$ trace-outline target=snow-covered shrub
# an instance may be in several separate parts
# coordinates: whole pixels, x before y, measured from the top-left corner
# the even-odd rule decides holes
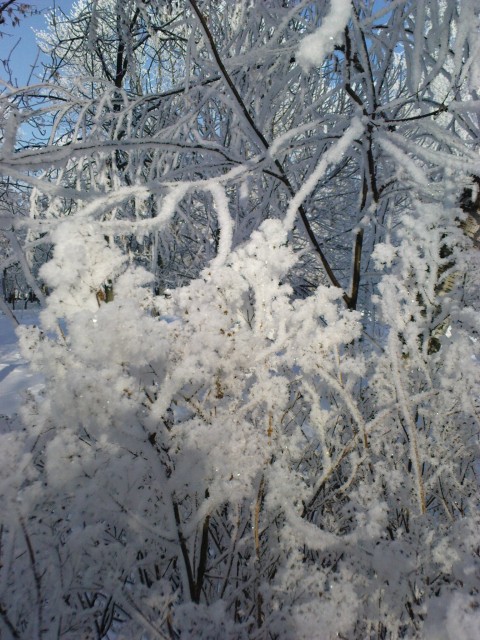
[[[157,297],[151,296],[146,272],[123,263],[116,251],[87,225],[72,226],[42,273],[52,293],[42,319],[45,330],[23,329],[22,342],[34,365],[47,376],[43,396],[24,409],[32,467],[18,488],[19,504],[12,504],[7,532],[34,555],[21,572],[12,565],[4,583],[17,603],[30,596],[37,608],[16,612],[16,622],[34,635],[44,624],[71,638],[81,630],[115,628],[124,634],[137,625],[154,635],[166,632],[183,637],[260,637],[265,632],[277,638],[311,638],[316,628],[325,627],[324,637],[362,637],[377,628],[402,637],[420,632],[423,619],[433,629],[439,598],[461,594],[474,599],[478,568],[475,564],[473,449],[475,434],[468,402],[478,364],[470,358],[463,371],[447,365],[438,369],[438,355],[452,359],[472,342],[451,313],[453,339],[442,338],[442,350],[430,355],[424,336],[428,319],[417,306],[424,263],[414,261],[423,224],[430,224],[425,214],[399,246],[397,276],[385,276],[379,288],[382,319],[390,328],[383,354],[367,359],[354,348],[362,333],[360,314],[343,308],[339,290],[321,287],[307,299],[295,300],[286,279],[296,260],[281,221],[268,220],[222,264],[205,270],[196,281]],[[113,280],[115,301],[98,305],[94,291],[105,278]],[[455,613],[468,626],[474,602]],[[458,545],[459,526],[471,530]],[[54,313],[64,329],[55,334]],[[38,577],[32,582],[24,578],[28,570]],[[74,268],[84,259],[82,276]],[[376,251],[380,261],[387,251]]]

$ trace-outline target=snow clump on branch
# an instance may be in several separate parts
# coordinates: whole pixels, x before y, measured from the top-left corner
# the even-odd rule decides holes
[[[325,58],[332,50],[333,46],[341,42],[343,32],[350,18],[352,7],[350,0],[331,0],[330,12],[325,16],[320,27],[313,33],[305,37],[300,44],[297,55],[297,60],[304,71],[306,72],[313,66],[321,66]]]

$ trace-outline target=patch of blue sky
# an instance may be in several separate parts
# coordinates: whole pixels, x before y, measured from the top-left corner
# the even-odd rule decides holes
[[[7,23],[2,28],[2,36],[0,40],[0,78],[4,81],[15,86],[23,86],[36,83],[41,80],[42,73],[41,64],[43,55],[37,44],[35,32],[43,30],[47,27],[46,16],[50,10],[56,8],[66,13],[71,9],[74,0],[28,0],[37,13],[20,19],[20,23],[14,27]]]

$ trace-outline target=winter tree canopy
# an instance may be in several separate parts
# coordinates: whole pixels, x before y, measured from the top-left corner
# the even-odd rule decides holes
[[[0,433],[0,638],[113,638],[306,640],[423,638],[475,640],[480,626],[479,408],[480,126],[480,2],[472,0],[77,0],[70,12],[52,11],[47,29],[36,37],[48,58],[31,87],[1,85],[0,104],[0,254],[4,313],[16,322],[8,298],[13,286],[39,300],[39,324],[16,329],[26,358],[44,378],[43,392],[26,397],[19,420]]]

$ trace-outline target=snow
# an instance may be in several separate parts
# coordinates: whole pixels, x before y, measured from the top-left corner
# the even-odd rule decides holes
[[[213,262],[212,267],[221,266],[226,260],[231,249],[233,234],[233,222],[229,210],[228,200],[223,186],[218,183],[212,183],[210,188],[218,218],[220,229],[220,236],[217,256]]]
[[[45,284],[44,308],[15,311],[22,326],[11,326],[5,302],[0,320],[0,550],[0,627],[10,620],[15,637],[84,637],[95,630],[105,638],[159,637],[294,640],[337,637],[473,638],[479,622],[478,579],[478,337],[477,261],[457,220],[459,197],[478,172],[476,108],[433,116],[432,96],[457,81],[445,79],[454,61],[467,66],[470,54],[462,43],[450,66],[447,48],[458,40],[436,3],[392,1],[382,15],[383,2],[330,1],[319,3],[255,3],[230,15],[232,3],[211,3],[207,21],[225,26],[225,38],[212,33],[226,66],[215,70],[207,27],[201,37],[194,12],[182,12],[182,30],[172,21],[173,37],[190,31],[188,60],[175,45],[157,59],[177,68],[129,99],[153,55],[131,28],[121,30],[131,51],[124,90],[97,78],[88,102],[80,80],[59,107],[33,102],[31,114],[14,95],[22,123],[45,121],[52,133],[44,149],[2,150],[6,179],[17,176],[24,185],[35,185],[28,217],[27,190],[9,190],[0,237],[7,295],[16,272],[22,275],[23,290]],[[99,0],[89,25],[98,20],[99,54],[114,50],[100,22],[117,38],[119,24],[130,26],[132,3]],[[359,229],[365,230],[358,311],[345,308],[342,287],[350,280],[349,245]],[[299,205],[336,276],[324,276],[300,234]],[[424,84],[429,73],[433,89],[408,95],[409,82]],[[457,288],[439,293],[441,285],[455,270]],[[353,25],[343,55],[339,46],[349,19]],[[73,41],[76,22],[65,21],[65,41]],[[147,21],[152,3],[135,0]],[[190,90],[171,99],[161,92],[166,86],[174,96],[186,83]],[[226,86],[227,73],[238,86],[238,95]],[[345,92],[346,83],[355,88],[358,99]],[[101,299],[107,282],[114,295]],[[324,64],[333,51],[337,64]]]
[[[43,387],[42,376],[30,371],[28,363],[21,355],[16,334],[11,322],[5,315],[1,313],[0,318],[0,422],[4,416],[10,417],[17,413],[21,405],[23,396],[28,391],[36,395]],[[22,325],[38,324],[38,309],[15,310],[16,317]]]
[[[334,46],[340,42],[345,28],[351,15],[352,5],[350,0],[331,0],[330,12],[325,16],[320,27],[313,33],[305,37],[300,44],[297,55],[297,60],[304,71],[308,71],[311,66],[320,66],[323,62],[325,58],[332,50]]]

